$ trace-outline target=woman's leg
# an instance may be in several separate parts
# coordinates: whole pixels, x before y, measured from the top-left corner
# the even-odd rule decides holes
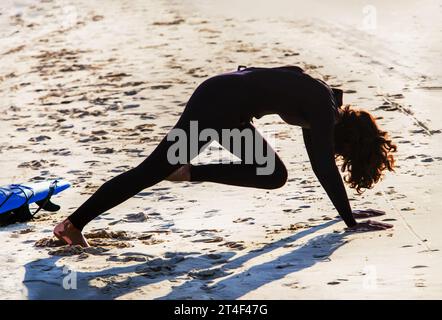
[[[67,219],[56,226],[53,233],[60,239],[69,244],[75,245],[76,244],[87,247],[88,244],[82,233],[84,226],[101,214],[129,199],[144,189],[154,185],[161,181],[166,179],[172,173],[184,165],[180,163],[176,164],[172,164],[168,161],[167,154],[169,148],[175,141],[169,141],[166,136],[152,153],[138,166],[107,181],[85,202],[71,215]],[[188,132],[186,127],[181,127],[177,125],[175,128],[183,129],[184,131]],[[197,150],[200,150],[206,143],[200,143]]]
[[[164,138],[163,140],[149,156],[140,164],[136,167],[117,176],[106,182],[85,202],[68,218],[77,229],[82,230],[85,225],[102,213],[118,205],[132,197],[144,189],[154,185],[161,181],[180,166],[178,165],[171,165],[167,160],[167,150],[171,143]]]
[[[145,189],[167,178],[172,173],[182,166],[182,164],[171,164],[167,158],[168,150],[175,142],[168,141],[166,136],[152,154],[136,167],[112,179],[105,183],[65,221],[56,226],[54,230],[55,235],[70,244],[88,245],[81,232],[84,226],[99,215],[125,201]],[[219,129],[235,120],[230,112],[225,110],[220,106],[212,108],[216,104],[226,99],[226,93],[232,92],[231,83],[228,77],[218,77],[200,85],[189,100],[183,113],[173,129],[180,129],[190,137],[190,121],[198,121],[199,131],[205,128]],[[198,139],[197,143],[199,152],[207,142],[201,142]],[[197,154],[188,154],[188,162],[189,160]]]
[[[106,182],[84,203],[68,218],[69,222],[77,229],[81,231],[85,225],[102,213],[114,207],[130,198],[146,188],[152,186],[165,179],[176,170],[181,167],[183,163],[177,164],[172,164],[168,159],[168,150],[176,141],[168,141],[167,135],[152,153],[138,166]],[[180,130],[186,134],[187,140],[187,162],[197,154],[191,155],[190,145],[191,141],[191,122],[195,120],[198,124],[198,131],[208,127],[217,128],[221,128],[221,123],[230,122],[230,117],[214,117],[215,112],[212,110],[220,110],[216,106],[221,95],[226,92],[231,92],[230,88],[226,87],[231,81],[226,77],[215,77],[215,78],[204,81],[194,92],[186,105],[186,107],[177,123],[168,135],[174,130]],[[198,150],[207,143],[203,143],[197,140]]]
[[[273,189],[281,187],[286,183],[287,177],[287,171],[284,164],[276,153],[253,125],[249,123],[242,127],[237,129],[241,130],[243,129],[250,130],[253,134],[253,142],[244,140],[241,140],[241,146],[240,150],[232,150],[231,145],[231,141],[227,143],[221,140],[220,143],[227,149],[241,159],[241,163],[223,164],[211,164],[195,166],[190,166],[190,173],[191,181],[206,181],[231,185],[249,187],[268,189]],[[245,152],[250,152],[250,148],[247,144],[251,143],[254,147],[256,139],[261,139],[263,147],[261,151],[267,152],[266,159],[273,158],[274,164],[274,170],[268,174],[258,175],[257,170],[260,166],[256,160],[256,151],[253,146],[253,163],[246,163],[247,158]]]
[[[102,213],[120,204],[145,189],[152,186],[165,179],[172,173],[183,165],[183,163],[171,164],[168,158],[168,150],[176,141],[168,141],[166,136],[149,156],[140,164],[136,167],[117,176],[106,182],[84,203],[71,215],[67,218],[77,229],[82,230],[85,225]],[[189,138],[190,124],[189,109],[187,109],[172,130],[182,130]],[[198,142],[198,151],[206,143]],[[185,162],[190,162],[189,154]],[[189,141],[187,141],[187,149],[189,149]],[[199,124],[201,127],[202,123],[200,120]]]
[[[167,149],[171,142],[167,141],[165,137],[152,153],[140,164],[136,167],[117,176],[106,182],[85,202],[72,214],[64,221],[56,226],[54,230],[55,235],[69,244],[78,244],[84,246],[88,246],[87,242],[81,233],[85,225],[106,211],[118,205],[137,194],[144,189],[157,183],[162,180],[179,167],[179,165],[171,165],[167,160]]]
[[[146,188],[152,186],[165,179],[172,173],[182,166],[183,163],[172,164],[168,158],[168,153],[169,147],[173,145],[176,141],[168,141],[167,135],[151,154],[140,164],[136,167],[111,179],[105,183],[67,219],[55,227],[54,232],[55,235],[69,244],[78,244],[84,246],[89,246],[81,232],[85,225],[101,214],[125,201]],[[189,101],[182,115],[175,126],[168,135],[175,129],[181,130],[188,137],[187,142],[187,164],[195,155],[190,154],[190,133],[191,121],[197,121],[199,126],[198,130],[202,130],[210,125],[215,128],[218,125],[211,120],[207,113],[201,111],[200,107],[205,101],[200,96],[194,94]],[[198,146],[197,150],[201,150],[208,143],[197,141]]]

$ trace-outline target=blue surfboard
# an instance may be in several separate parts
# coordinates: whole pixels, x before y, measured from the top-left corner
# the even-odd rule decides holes
[[[65,190],[70,187],[69,183],[63,180],[54,180],[31,183],[19,184],[13,184],[2,187],[0,187],[0,215],[2,214],[21,207],[26,204],[30,204],[36,202],[44,200],[51,195],[55,195]]]

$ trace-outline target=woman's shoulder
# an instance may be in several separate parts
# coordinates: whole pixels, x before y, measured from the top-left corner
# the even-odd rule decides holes
[[[239,65],[237,71],[248,70],[246,71],[255,70],[274,70],[293,71],[303,73],[304,71],[301,67],[297,66],[289,65],[274,67],[254,67],[256,66],[249,67],[241,65]]]
[[[275,67],[272,69],[279,69],[283,70],[294,71],[302,73],[304,73],[304,71],[301,67],[292,65],[287,65],[285,66]]]

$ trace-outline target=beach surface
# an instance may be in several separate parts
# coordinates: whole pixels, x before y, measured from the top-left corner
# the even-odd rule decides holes
[[[441,71],[442,6],[439,1],[371,1],[370,7],[363,1],[270,1],[167,1],[100,1],[100,5],[90,1],[5,1],[0,7],[0,169],[0,185],[64,177],[73,185],[53,200],[63,207],[58,213],[40,213],[34,221],[0,228],[0,299],[442,299],[442,188],[442,146]],[[383,209],[387,214],[376,219],[395,225],[389,232],[349,233],[311,170],[299,127],[288,126],[278,116],[266,116],[254,122],[278,152],[290,172],[286,186],[275,190],[252,189],[208,183],[184,183],[162,182],[97,218],[84,229],[92,247],[87,249],[64,246],[51,237],[54,225],[70,214],[106,180],[139,164],[153,149],[175,123],[193,91],[200,82],[216,74],[236,70],[238,65],[271,67],[297,64],[309,73],[344,91],[344,103],[356,105],[373,113],[398,146],[396,173],[389,173],[373,188],[360,195],[347,188],[353,209]],[[229,154],[213,145],[194,163],[206,163]]]

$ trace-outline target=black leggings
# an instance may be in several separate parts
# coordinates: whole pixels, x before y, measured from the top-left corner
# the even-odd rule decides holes
[[[183,129],[189,136],[190,126],[190,121],[198,121],[198,129],[212,128],[221,134],[221,129],[243,129],[248,128],[253,131],[255,138],[263,139],[263,149],[271,152],[275,157],[275,166],[272,174],[266,175],[258,175],[256,170],[259,165],[254,161],[250,163],[244,161],[245,142],[241,143],[241,155],[228,148],[232,153],[241,158],[240,163],[214,164],[191,166],[191,181],[207,181],[231,185],[268,189],[278,188],[285,184],[287,177],[287,171],[283,163],[278,156],[259,133],[251,123],[240,123],[237,110],[239,106],[235,106],[235,97],[228,98],[234,92],[226,83],[226,77],[218,77],[214,80],[207,81],[200,85],[191,97],[183,113],[173,129]],[[167,154],[169,147],[176,142],[168,141],[166,136],[149,156],[138,166],[119,175],[106,182],[68,218],[77,229],[82,230],[85,225],[101,214],[127,200],[143,190],[156,184],[166,178],[184,164],[172,164],[168,161]],[[198,151],[204,149],[210,142],[198,142]],[[220,106],[220,101],[226,101],[226,97],[231,102],[231,107]],[[188,154],[187,163],[198,154]],[[225,141],[219,141],[226,148]],[[220,88],[227,89],[224,93]]]

